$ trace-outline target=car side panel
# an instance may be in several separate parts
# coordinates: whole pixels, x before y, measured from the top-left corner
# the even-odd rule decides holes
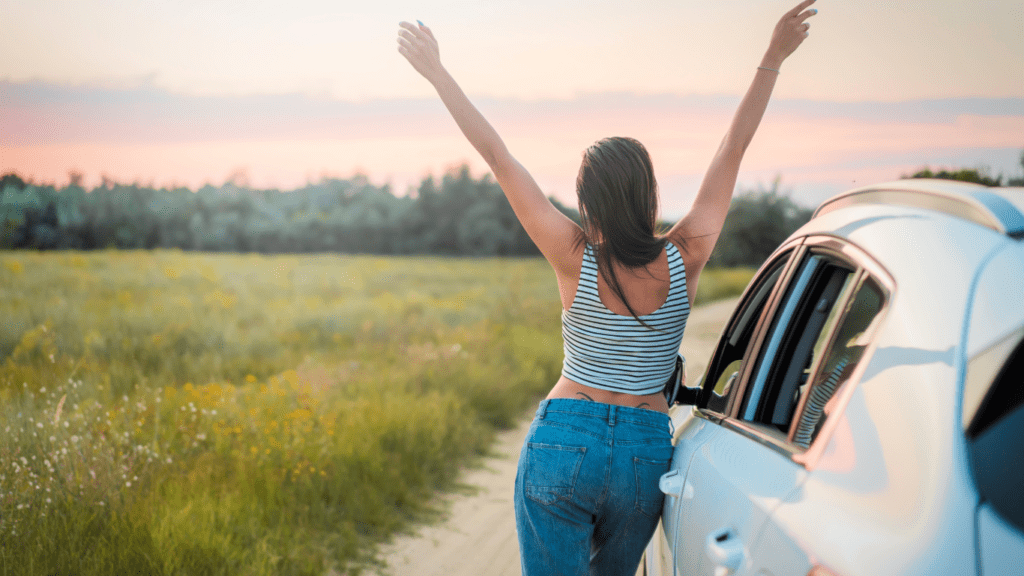
[[[849,237],[880,261],[896,282],[889,309],[876,338],[875,347],[838,420],[806,482],[772,515],[779,532],[767,529],[755,548],[765,556],[760,570],[779,576],[819,562],[843,576],[953,574],[975,574],[974,517],[976,497],[969,479],[958,413],[964,355],[963,339],[972,283],[982,262],[1005,238],[963,223],[943,220],[946,226],[935,226],[942,216],[881,217],[871,224],[849,226]],[[786,547],[802,550],[807,559],[798,566],[785,559],[772,559],[772,553]]]
[[[679,516],[668,533],[676,537],[675,561],[680,574],[713,576],[719,564],[712,560],[710,548],[717,545],[721,549],[735,547],[741,550],[738,568],[744,573],[749,562],[752,546],[772,511],[805,481],[806,475],[804,468],[776,450],[732,429],[710,422],[703,433],[707,438],[693,454],[686,477],[683,495],[675,504],[679,507],[669,512]]]
[[[674,438],[675,447],[670,472],[675,471],[679,476],[680,486],[684,485],[690,463],[694,454],[713,432],[709,421],[693,416],[693,408],[689,406],[680,406],[676,405],[669,411],[675,431]],[[654,576],[673,576],[672,566],[674,549],[673,542],[668,535],[674,534],[678,524],[685,521],[677,513],[680,501],[684,496],[681,491],[679,494],[666,493],[663,508],[662,519],[646,551],[645,559],[647,574]]]
[[[1020,328],[1024,323],[1024,242],[1007,240],[981,271],[973,290],[974,295],[970,314],[966,356],[970,358]]]

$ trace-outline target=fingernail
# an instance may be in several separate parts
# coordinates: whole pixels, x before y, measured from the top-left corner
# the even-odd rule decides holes
[[[818,10],[816,9],[812,9],[812,14],[817,14],[818,12]]]
[[[417,20],[417,23],[420,25],[418,26],[424,27],[424,24],[419,20]]]

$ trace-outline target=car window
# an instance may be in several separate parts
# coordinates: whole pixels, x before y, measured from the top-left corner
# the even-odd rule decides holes
[[[872,336],[874,322],[879,316],[884,300],[884,292],[869,278],[865,278],[841,317],[841,324],[832,333],[830,346],[826,349],[824,344],[826,332],[822,332],[822,337],[816,347],[815,357],[824,359],[817,364],[814,379],[800,387],[799,396],[801,406],[791,434],[792,442],[799,447],[807,448],[817,436],[825,419],[833,410],[833,398],[848,380],[854,368],[860,360]],[[820,344],[823,353],[817,354],[817,348]],[[837,322],[841,315],[835,314]]]
[[[848,378],[861,356],[868,339],[869,328],[881,309],[884,294],[875,283],[854,265],[827,251],[811,251],[802,260],[775,313],[745,390],[739,418],[760,425],[760,429],[782,442],[790,442],[801,448],[809,446],[830,411],[828,402]]]
[[[994,510],[1005,520],[1018,529],[1024,532],[1024,492],[1020,490],[1021,480],[1024,476],[1024,460],[1018,456],[1024,453],[1024,387],[1021,376],[1024,371],[1024,341],[1019,341],[1001,368],[985,394],[979,408],[971,421],[966,433],[971,462],[972,475],[982,500],[989,502]],[[1018,335],[1014,335],[1010,341],[1017,341]]]
[[[826,255],[810,253],[804,258],[776,312],[745,395],[744,406],[739,416],[744,420],[772,424],[782,432],[788,432],[788,427],[796,401],[799,387],[806,383],[814,359],[816,346],[820,355],[821,338],[829,333],[825,328],[834,315],[835,308],[844,296],[854,272],[851,267],[840,266]]]
[[[743,359],[749,346],[758,321],[773,289],[778,282],[792,254],[791,251],[781,255],[764,270],[752,283],[752,288],[748,290],[747,295],[728,324],[728,330],[721,339],[716,353],[704,378],[703,383],[705,401],[703,407],[712,412],[724,414],[728,407],[730,398],[736,389],[734,385],[739,375]]]

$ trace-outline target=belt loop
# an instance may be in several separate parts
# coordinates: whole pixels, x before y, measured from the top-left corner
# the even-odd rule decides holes
[[[670,435],[674,437],[675,435],[675,428],[674,421],[673,421],[670,416],[669,421],[669,427]]]
[[[609,405],[609,409],[608,422],[609,426],[615,426],[616,422],[617,408],[619,407],[616,405]]]
[[[537,415],[538,419],[542,420],[545,418],[548,406],[549,400],[543,400],[540,404]]]

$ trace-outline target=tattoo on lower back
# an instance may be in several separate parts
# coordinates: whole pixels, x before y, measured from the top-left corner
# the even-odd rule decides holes
[[[577,392],[577,395],[583,397],[581,398],[589,401],[594,402],[593,398],[582,392]]]
[[[640,408],[648,408],[648,409],[652,406],[648,403],[644,402],[635,407]]]

